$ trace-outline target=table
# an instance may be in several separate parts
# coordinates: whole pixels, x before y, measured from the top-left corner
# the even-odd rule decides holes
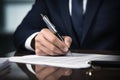
[[[42,80],[120,80],[120,67],[114,68],[115,67],[106,68],[102,67],[102,68],[98,67],[92,68],[94,67],[83,69],[73,69],[59,68],[47,66],[43,66],[33,65],[33,69],[36,69],[36,73],[35,75],[31,72],[30,72],[26,66],[27,65],[21,64],[19,64],[11,63],[11,70],[9,74],[8,75],[5,80],[38,80],[39,77],[40,80],[44,79]],[[117,55],[119,56],[119,52],[107,51],[96,51],[82,50],[84,51],[80,50],[72,50],[75,52],[94,53],[102,54]],[[21,55],[19,56],[23,55],[30,54],[33,52],[19,51],[15,54],[17,55]],[[74,63],[73,64],[74,66]]]

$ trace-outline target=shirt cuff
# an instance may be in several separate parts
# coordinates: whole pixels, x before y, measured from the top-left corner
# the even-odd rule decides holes
[[[25,48],[29,50],[34,51],[34,50],[31,46],[31,42],[34,37],[39,33],[37,32],[35,33],[34,33],[26,39],[25,44]]]

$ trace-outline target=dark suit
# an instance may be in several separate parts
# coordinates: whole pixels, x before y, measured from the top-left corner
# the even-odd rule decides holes
[[[71,49],[86,49],[105,50],[120,50],[120,10],[120,0],[88,0],[87,9],[86,7],[86,12],[84,15],[83,28],[82,32],[76,32],[74,31],[74,27],[72,23],[71,17],[69,13],[69,11],[68,0],[36,0],[35,4],[34,4],[32,9],[24,19],[16,31],[14,36],[15,38],[14,43],[15,41],[16,46],[20,48],[24,46],[23,45],[26,39],[27,38],[32,34],[35,32],[39,32],[42,28],[46,26],[42,19],[40,15],[41,13],[47,15],[54,24],[61,35],[67,35],[72,37],[73,41],[71,47]],[[82,37],[77,36],[76,33],[82,34]]]

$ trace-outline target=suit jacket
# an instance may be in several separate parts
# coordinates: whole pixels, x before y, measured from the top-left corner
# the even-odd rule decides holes
[[[75,32],[73,28],[74,26],[72,23],[70,14],[69,13],[69,6],[68,0],[36,0],[36,1],[29,13],[27,15],[17,29],[14,35],[14,41],[17,48],[21,48],[25,47],[23,46],[25,41],[29,36],[35,32],[39,32],[42,28],[46,27],[46,26],[42,19],[40,15],[41,13],[47,15],[54,24],[61,35],[67,35],[72,37],[73,41],[71,47],[71,49],[85,49],[104,50],[120,50],[120,10],[120,0],[88,0],[86,11],[85,16],[84,14],[83,28],[82,32]],[[76,36],[76,33],[82,34],[82,37]]]

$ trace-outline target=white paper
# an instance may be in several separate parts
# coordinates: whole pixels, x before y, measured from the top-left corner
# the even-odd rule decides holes
[[[10,57],[9,60],[9,61],[13,62],[22,63],[29,64],[40,65],[44,65],[57,67],[70,68],[74,69],[87,68],[91,66],[91,65],[87,63],[92,60],[96,60],[102,57],[103,57],[103,55],[93,54],[84,54],[76,53],[72,53],[72,56],[68,55],[69,56],[43,56],[31,55],[16,57],[18,56],[14,57]]]

